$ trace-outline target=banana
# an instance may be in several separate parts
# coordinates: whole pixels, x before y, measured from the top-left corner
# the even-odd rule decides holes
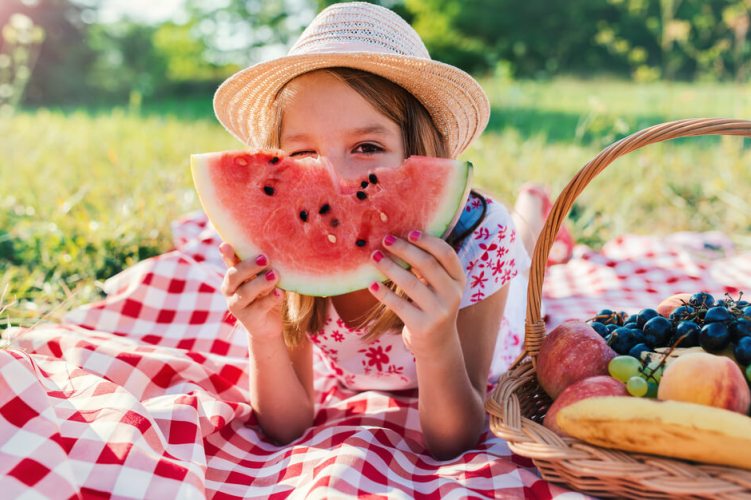
[[[751,469],[751,418],[735,412],[714,407],[675,401],[664,401],[626,396],[591,398],[579,401],[560,410],[556,419],[559,426],[567,433],[588,443],[608,448],[654,454],[708,463]]]

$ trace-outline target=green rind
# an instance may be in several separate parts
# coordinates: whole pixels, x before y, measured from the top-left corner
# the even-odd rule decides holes
[[[303,274],[287,268],[283,263],[271,262],[271,267],[277,270],[279,277],[278,288],[311,296],[335,296],[366,288],[375,281],[384,282],[387,278],[371,264],[366,264],[355,270],[326,276]],[[191,174],[201,203],[208,217],[222,240],[232,244],[237,255],[243,260],[261,253],[258,248],[242,236],[245,232],[226,213],[222,206],[216,202],[217,198],[211,189],[213,185],[209,176],[210,160],[227,152],[195,154],[191,155]],[[447,180],[447,184],[457,186],[451,196],[445,196],[434,217],[426,224],[426,233],[445,238],[453,228],[461,214],[465,201],[469,195],[472,166],[470,162],[457,162],[455,174]]]

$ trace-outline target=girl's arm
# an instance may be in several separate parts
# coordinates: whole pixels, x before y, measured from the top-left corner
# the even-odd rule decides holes
[[[301,436],[312,424],[314,415],[313,372],[312,365],[312,349],[309,341],[306,337],[301,344],[294,348],[287,348],[282,337],[255,340],[249,335],[250,379],[250,402],[265,433],[274,440],[282,444],[286,444]]]
[[[486,398],[487,382],[496,340],[508,293],[509,284],[481,302],[460,310],[458,314],[456,334],[446,336],[446,341],[433,356],[416,357],[417,374],[419,387],[419,410],[421,426],[427,447],[436,458],[450,458],[476,445],[479,437],[485,429],[485,415],[484,402]]]

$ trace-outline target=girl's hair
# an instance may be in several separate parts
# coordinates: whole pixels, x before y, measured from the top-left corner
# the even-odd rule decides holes
[[[448,158],[446,143],[434,124],[430,115],[421,103],[405,89],[386,79],[368,72],[349,68],[338,67],[318,70],[340,79],[356,91],[378,111],[399,125],[402,133],[405,156],[420,155]],[[316,332],[322,329],[327,315],[328,298],[314,297],[287,292],[283,308],[285,342],[291,346],[297,345],[308,332]],[[402,327],[403,323],[392,311],[379,303],[364,317],[358,326],[368,328],[368,332],[362,338],[366,341],[374,340],[387,331]],[[274,123],[266,145],[271,148],[280,148],[283,111],[289,95],[285,86],[280,92],[275,102]],[[403,292],[391,282],[386,284],[399,295],[404,296]]]

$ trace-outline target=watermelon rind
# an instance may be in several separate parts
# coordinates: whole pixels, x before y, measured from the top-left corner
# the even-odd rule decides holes
[[[271,267],[278,270],[279,280],[277,286],[285,290],[312,296],[335,296],[367,288],[373,281],[384,282],[387,278],[371,264],[365,264],[353,270],[333,272],[325,276],[318,274],[313,275],[288,268],[280,261],[271,261]],[[246,232],[228,213],[219,201],[219,197],[214,189],[210,174],[210,165],[220,153],[212,153],[191,154],[191,172],[199,199],[211,223],[223,241],[232,244],[238,257],[245,259],[253,257],[261,253],[260,249],[249,240],[242,237]],[[449,187],[431,219],[426,222],[425,231],[429,234],[443,238],[449,235],[461,215],[465,203],[469,195],[473,167],[470,162],[454,161],[456,168],[444,179]]]

